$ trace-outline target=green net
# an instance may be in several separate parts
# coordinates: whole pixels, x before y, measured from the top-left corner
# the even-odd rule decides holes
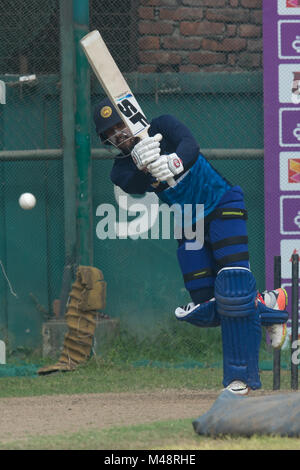
[[[259,288],[264,289],[264,244],[263,131],[261,10],[257,3],[233,6],[229,0],[215,2],[200,0],[89,0],[90,30],[99,29],[117,63],[124,74],[149,119],[164,113],[175,115],[191,129],[204,153],[216,168],[231,182],[243,186],[249,213],[248,223],[251,263]],[[0,105],[0,293],[0,333],[12,351],[21,346],[43,352],[43,324],[49,320],[54,321],[59,312],[58,301],[67,299],[64,290],[66,232],[64,199],[66,179],[63,156],[61,49],[62,28],[66,28],[60,17],[61,1],[50,0],[43,4],[36,0],[2,0],[0,7],[0,79],[6,84],[6,105]],[[115,189],[110,181],[113,154],[100,143],[91,120],[92,176],[92,196],[91,201],[94,265],[103,271],[108,290],[105,314],[120,322],[121,337],[113,339],[111,353],[137,364],[150,360],[160,364],[220,364],[222,355],[219,329],[206,331],[175,323],[174,309],[190,300],[176,260],[176,240],[130,239],[100,240],[96,232],[100,219],[96,209],[102,204],[112,204],[119,215]],[[24,192],[31,192],[37,197],[37,204],[33,211],[23,211],[18,204],[18,197]],[[104,97],[103,91],[91,72],[91,108]],[[266,349],[266,360],[271,360],[271,352]],[[65,283],[69,288],[72,275]],[[89,4],[83,0],[81,6]]]

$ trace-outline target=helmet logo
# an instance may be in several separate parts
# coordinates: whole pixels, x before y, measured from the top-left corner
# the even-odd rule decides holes
[[[101,117],[105,118],[109,118],[112,114],[112,108],[109,106],[104,106],[101,110],[100,112],[101,116]]]

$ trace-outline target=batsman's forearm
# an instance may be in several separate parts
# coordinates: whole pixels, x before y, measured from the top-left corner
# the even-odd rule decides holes
[[[124,173],[122,176],[116,177],[111,173],[111,179],[114,184],[118,186],[124,191],[129,194],[144,194],[151,183],[151,175],[147,173],[137,170],[137,172],[132,174],[132,173],[125,175]]]

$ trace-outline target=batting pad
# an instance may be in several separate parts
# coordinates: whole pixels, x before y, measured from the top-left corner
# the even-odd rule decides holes
[[[253,435],[277,435],[291,437],[300,437],[300,392],[281,393],[273,395],[269,395],[254,397],[234,395],[231,391],[225,390],[219,396],[209,411],[194,421],[193,426],[196,433],[204,436],[232,435],[249,437]]]

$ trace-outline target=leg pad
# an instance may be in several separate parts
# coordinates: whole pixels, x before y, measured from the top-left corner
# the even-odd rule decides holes
[[[220,271],[216,279],[215,288],[215,294],[217,310],[221,320],[223,352],[224,377],[223,384],[225,387],[235,380],[240,380],[244,382],[253,389],[261,388],[258,365],[260,341],[261,341],[261,326],[260,317],[255,305],[256,291],[256,283],[251,271],[246,268],[236,268],[225,268]]]

